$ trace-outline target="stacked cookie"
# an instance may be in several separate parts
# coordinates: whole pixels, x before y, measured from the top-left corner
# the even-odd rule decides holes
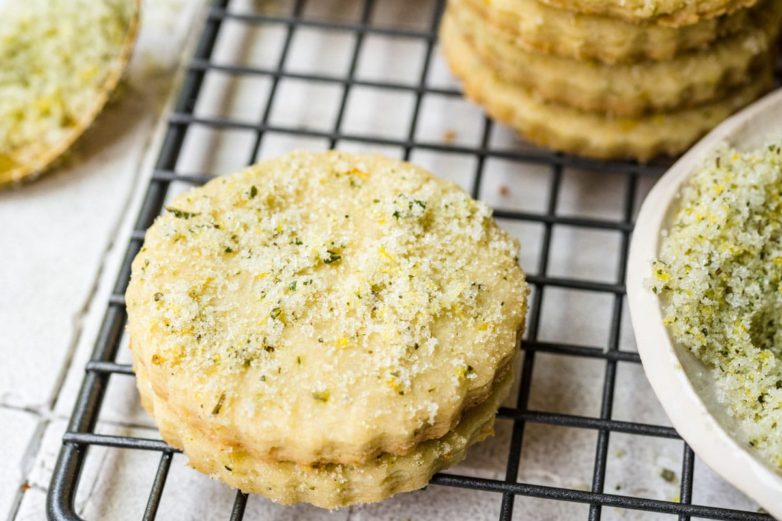
[[[144,246],[134,261],[126,297],[133,361],[143,405],[154,417],[166,442],[185,451],[191,466],[244,491],[257,493],[282,503],[306,502],[328,508],[373,501],[425,486],[435,472],[464,458],[468,447],[492,434],[495,414],[512,384],[518,337],[524,320],[527,291],[518,261],[518,244],[495,224],[488,209],[457,187],[410,164],[375,156],[299,152],[259,164],[237,174],[216,179],[175,199],[147,232]]]
[[[493,117],[512,126],[533,141],[557,150],[603,158],[627,157],[645,160],[660,154],[676,155],[731,113],[764,93],[772,84],[774,51],[782,20],[782,2],[771,0],[712,0],[704,2],[673,0],[450,0],[441,27],[441,45],[454,73],[462,80],[466,94],[483,106]]]

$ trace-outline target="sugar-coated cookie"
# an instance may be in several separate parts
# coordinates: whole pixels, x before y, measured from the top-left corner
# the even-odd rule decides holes
[[[475,10],[457,0],[450,4],[446,14],[472,44],[482,60],[506,80],[530,90],[542,99],[582,110],[626,117],[635,117],[654,112],[662,112],[701,105],[725,97],[733,89],[750,81],[757,70],[769,67],[774,58],[774,51],[782,20],[782,2],[767,4],[759,14],[756,24],[749,24],[742,31],[715,43],[708,48],[679,55],[668,61],[644,61],[636,63],[611,65],[554,56],[528,50],[516,44],[506,31],[497,28],[476,14]]]
[[[485,108],[491,116],[517,130],[533,142],[561,151],[599,158],[631,158],[643,161],[664,154],[675,155],[684,151],[701,136],[734,112],[766,92],[772,86],[772,67],[767,67],[758,72],[748,84],[731,93],[724,99],[693,108],[652,114],[636,118],[609,117],[542,100],[532,92],[501,77],[483,61],[458,28],[446,18],[441,27],[440,38],[441,46],[453,72],[461,79],[466,95]]]
[[[116,86],[128,61],[137,31],[139,8],[139,0],[25,0],[4,3],[0,11],[0,113],[0,186],[38,175],[66,151],[94,120]]]
[[[135,259],[126,298],[134,364],[146,368],[151,388],[176,416],[225,446],[239,446],[257,460],[315,463],[363,463],[380,454],[406,455],[424,441],[441,438],[458,425],[462,412],[483,403],[510,368],[525,313],[526,287],[518,261],[518,244],[496,225],[489,209],[458,188],[413,165],[379,156],[355,155],[336,151],[320,153],[297,152],[255,165],[237,174],[219,178],[173,199],[147,233],[143,248]]]
[[[145,407],[154,416],[164,439],[170,444],[185,451],[190,466],[245,492],[258,494],[279,503],[288,504],[304,502],[330,509],[361,503],[377,502],[399,493],[415,490],[426,486],[433,474],[464,459],[470,446],[492,435],[496,411],[504,398],[508,395],[514,376],[510,371],[497,382],[486,400],[465,412],[461,421],[454,429],[441,438],[420,443],[408,454],[401,456],[382,453],[363,463],[353,465],[326,463],[313,465],[259,460],[237,445],[230,445],[184,420],[151,390],[144,367],[136,366],[138,385]]]
[[[700,20],[696,23],[679,27],[671,27],[654,21],[634,22],[604,15],[584,14],[552,7],[538,0],[448,0],[451,5],[469,5],[488,23],[507,32],[516,44],[529,50],[581,60],[591,60],[610,64],[654,60],[668,60],[679,54],[708,46],[719,39],[739,32],[749,25],[756,23],[759,12],[769,7],[775,0],[765,0],[750,9],[739,9],[729,14]]]

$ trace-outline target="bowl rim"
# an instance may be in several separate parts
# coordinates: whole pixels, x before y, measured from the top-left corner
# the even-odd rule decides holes
[[[770,94],[723,122],[673,165],[655,185],[646,198],[637,219],[629,252],[626,285],[629,310],[638,350],[647,379],[674,427],[700,458],[719,475],[757,502],[774,517],[782,518],[782,474],[778,473],[727,432],[709,411],[687,375],[677,355],[664,323],[658,298],[646,285],[651,273],[651,262],[656,256],[659,246],[660,233],[671,206],[682,185],[702,161],[724,142],[737,144],[732,138],[745,139],[771,134],[769,127],[775,126],[782,131],[782,88]]]

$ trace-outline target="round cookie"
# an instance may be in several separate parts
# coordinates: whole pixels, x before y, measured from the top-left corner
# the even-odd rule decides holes
[[[464,459],[470,446],[492,435],[496,411],[509,392],[513,379],[513,373],[509,372],[497,383],[486,401],[466,411],[460,423],[442,438],[423,442],[407,455],[380,454],[365,463],[353,465],[339,464],[302,465],[290,462],[265,461],[254,458],[239,446],[229,445],[185,421],[151,390],[144,367],[136,366],[136,372],[140,393],[145,407],[155,418],[165,442],[184,450],[190,466],[245,492],[260,494],[278,503],[289,504],[303,502],[330,509],[356,504],[380,501],[398,493],[410,491],[424,487],[435,473]]]
[[[630,22],[606,16],[577,13],[551,7],[538,0],[450,0],[450,5],[471,7],[479,16],[494,27],[505,31],[515,44],[528,50],[581,60],[592,60],[610,64],[655,60],[668,60],[681,53],[705,47],[717,40],[736,33],[758,22],[759,13],[768,8],[775,0],[762,1],[750,9],[739,9],[727,15],[700,20],[694,24],[674,28],[654,22]]]
[[[676,155],[682,152],[701,136],[734,112],[763,94],[772,86],[772,68],[766,67],[751,81],[722,100],[689,109],[664,113],[657,113],[637,118],[612,118],[541,100],[528,90],[502,79],[484,63],[456,27],[446,19],[441,27],[440,42],[452,70],[462,81],[466,95],[485,108],[492,117],[516,129],[531,141],[556,150],[598,158],[631,158],[644,161],[662,154]]]
[[[302,462],[361,463],[381,453],[407,454],[424,441],[442,437],[457,424],[463,411],[485,401],[495,383],[509,371],[525,313],[526,286],[517,261],[518,244],[496,226],[488,209],[454,185],[410,164],[376,156],[296,152],[214,181],[175,198],[147,232],[143,248],[134,260],[126,300],[134,364],[146,366],[152,388],[175,414],[226,445],[241,446],[256,459]]]
[[[37,176],[66,151],[87,128],[101,110],[118,83],[128,61],[136,38],[140,6],[139,0],[26,0],[22,2],[7,2],[2,9],[3,22],[0,26],[0,95],[0,186]]]
[[[531,52],[515,44],[505,31],[497,29],[479,16],[469,6],[451,3],[445,16],[451,20],[470,41],[483,60],[505,79],[530,90],[544,100],[569,106],[582,110],[628,117],[700,105],[723,97],[736,87],[746,83],[757,70],[768,67],[775,57],[773,52],[782,19],[782,2],[771,3],[759,16],[758,26],[749,26],[743,31],[702,50],[683,54],[668,61],[649,61],[623,65],[609,65]]]
[[[549,5],[561,9],[582,13],[602,15],[620,18],[634,23],[652,21],[665,25],[676,27],[694,24],[701,20],[711,18],[755,5],[758,0],[539,0]]]

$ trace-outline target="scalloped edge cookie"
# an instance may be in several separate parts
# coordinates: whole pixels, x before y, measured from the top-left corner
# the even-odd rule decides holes
[[[479,58],[476,52],[452,24],[445,23],[441,26],[440,41],[445,57],[455,75],[460,78],[466,95],[482,106],[493,118],[514,128],[532,142],[560,151],[603,159],[630,158],[645,161],[662,154],[675,155],[685,150],[701,136],[731,114],[760,96],[771,87],[773,80],[772,69],[768,67],[749,83],[723,100],[691,109],[651,115],[639,118],[612,118],[585,112],[561,105],[542,101],[527,90],[503,80]]]
[[[528,50],[581,60],[592,60],[612,64],[654,60],[668,60],[681,53],[705,47],[717,40],[733,34],[758,21],[758,13],[768,8],[775,0],[767,0],[749,9],[740,9],[728,15],[702,20],[692,25],[673,28],[652,22],[634,23],[604,16],[574,13],[551,7],[537,0],[493,0],[489,3],[484,0],[450,0],[450,4],[456,7],[470,7],[491,26],[504,31],[515,44]]]
[[[718,42],[706,49],[677,56],[670,61],[650,61],[624,65],[610,65],[580,61],[532,52],[515,45],[505,32],[486,23],[467,4],[450,3],[443,23],[456,25],[485,62],[506,80],[531,90],[544,100],[569,106],[584,111],[605,113],[625,117],[634,117],[653,112],[662,112],[704,104],[723,97],[738,86],[747,83],[754,73],[770,64],[782,19],[782,2],[773,3],[759,14],[762,25],[748,27],[740,33]]]
[[[179,416],[229,445],[241,445],[257,459],[295,461],[299,463],[362,463],[381,453],[408,454],[423,440],[440,438],[457,424],[463,411],[485,400],[495,381],[508,373],[524,320],[527,289],[518,260],[518,242],[497,226],[488,208],[455,185],[409,163],[374,155],[299,151],[280,156],[177,196],[147,232],[144,245],[133,262],[131,280],[126,293],[129,333],[134,364],[147,369],[153,388]]]
[[[465,412],[463,420],[442,438],[423,442],[406,456],[380,454],[367,463],[355,465],[335,464],[313,465],[257,460],[239,446],[227,444],[179,416],[153,391],[144,368],[136,366],[137,383],[144,408],[154,417],[164,440],[170,445],[183,450],[191,467],[246,493],[255,493],[282,504],[307,503],[324,508],[333,509],[354,504],[377,502],[399,493],[413,491],[424,487],[435,473],[464,459],[469,447],[493,435],[496,412],[512,387],[515,371],[511,371],[495,384],[490,395],[484,402]],[[514,369],[518,364],[518,355],[514,360]]]

